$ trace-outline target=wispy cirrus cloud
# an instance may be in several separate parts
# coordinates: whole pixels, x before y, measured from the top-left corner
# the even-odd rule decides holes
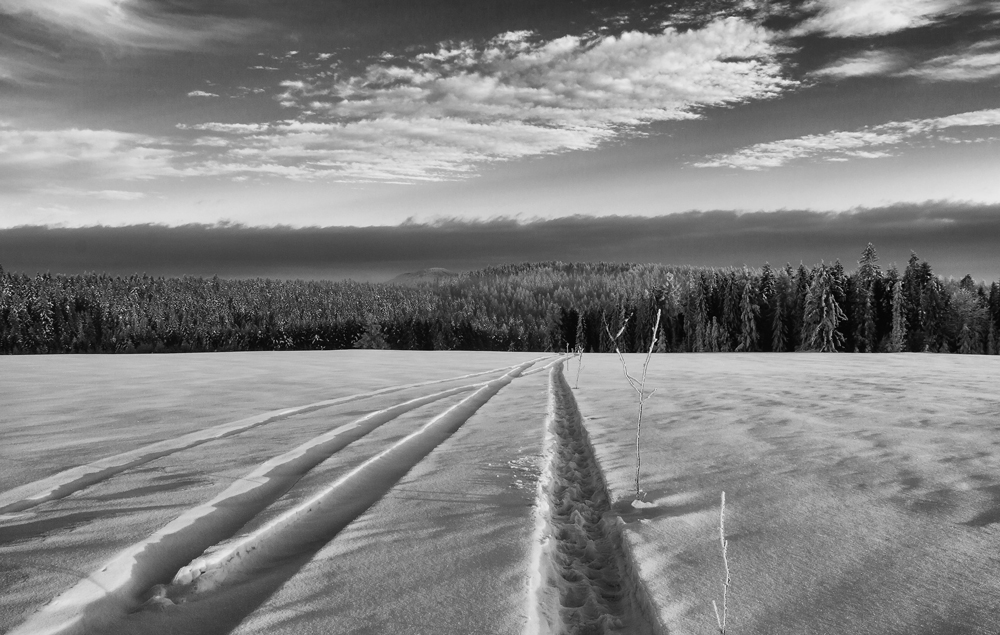
[[[90,190],[76,187],[56,186],[51,186],[46,188],[46,193],[62,197],[93,198],[110,201],[132,201],[146,198],[146,194],[142,192],[123,190],[108,189],[100,190]]]
[[[837,79],[856,77],[878,76],[891,74],[899,70],[906,64],[906,60],[898,53],[893,51],[867,51],[844,57],[831,64],[813,72],[813,76]]]
[[[870,159],[892,156],[894,148],[906,142],[916,140],[946,129],[977,127],[1000,127],[1000,109],[990,109],[956,114],[943,117],[894,122],[873,126],[857,131],[838,131],[756,144],[728,154],[715,155],[692,165],[700,168],[722,167],[755,170],[779,167],[798,160],[813,159],[825,161],[844,161],[857,158]],[[975,139],[980,142],[988,139]]]
[[[809,0],[804,8],[815,13],[791,31],[795,35],[818,33],[838,37],[866,37],[884,35],[931,24],[943,16],[961,10],[971,3],[967,0]]]
[[[377,118],[343,123],[286,121],[269,124],[204,124],[190,127],[198,130],[231,135],[228,139],[212,135],[209,146],[221,149],[216,157],[189,168],[190,173],[213,176],[247,174],[280,176],[296,180],[327,178],[348,181],[387,181],[400,183],[455,178],[473,174],[475,164],[550,152],[590,148],[602,134],[609,137],[611,133],[594,130],[583,135],[577,130],[532,125],[516,121],[481,123],[460,119]]]
[[[996,39],[977,43],[957,52],[935,57],[902,74],[932,81],[973,81],[994,78],[1000,76],[1000,40]]]
[[[235,40],[244,37],[258,27],[250,21],[230,19],[207,15],[197,16],[163,11],[159,4],[145,0],[80,0],[49,2],[41,2],[34,0],[0,0],[0,15],[28,20],[58,33],[61,37],[72,36],[97,44],[158,50],[193,50],[215,41]]]
[[[38,187],[51,188],[53,184],[112,178],[118,180],[140,180],[179,174],[173,163],[181,154],[175,150],[165,146],[161,140],[145,135],[109,130],[73,129],[51,130],[26,130],[0,124],[0,182],[9,188],[31,189]]]
[[[846,56],[825,67],[812,72],[813,76],[824,78],[842,79],[850,77],[877,76],[915,77],[932,82],[958,81],[971,82],[1000,77],[1000,39],[990,39],[969,45],[915,64],[897,50],[874,50]]]
[[[282,106],[299,111],[298,119],[272,124],[206,124],[194,128],[229,135],[231,144],[226,153],[204,169],[209,171],[284,172],[297,178],[328,178],[398,182],[452,179],[474,174],[478,164],[595,147],[605,140],[641,133],[641,126],[650,122],[698,118],[699,107],[732,105],[776,96],[796,83],[783,77],[774,33],[744,20],[730,17],[683,33],[669,28],[659,33],[627,32],[617,36],[568,36],[539,43],[530,32],[508,32],[479,45],[465,41],[415,55],[384,54],[361,73],[344,77],[326,71],[283,82]]]

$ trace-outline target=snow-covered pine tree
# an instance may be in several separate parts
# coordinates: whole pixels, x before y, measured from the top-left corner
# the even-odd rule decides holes
[[[575,336],[575,340],[576,348],[582,352],[585,352],[587,347],[586,328],[586,321],[582,311],[579,315]]]
[[[905,297],[903,291],[903,280],[898,280],[893,284],[892,293],[892,323],[889,343],[888,352],[903,352],[906,341],[906,316]]]
[[[740,315],[741,329],[739,343],[736,349],[737,352],[750,352],[758,349],[758,333],[756,323],[760,310],[755,301],[753,290],[753,277],[746,271],[740,303]]]
[[[353,343],[353,348],[364,349],[389,349],[390,347],[384,336],[382,327],[372,315],[368,320],[362,333]]]
[[[806,296],[802,333],[803,349],[824,352],[836,352],[844,345],[844,336],[838,329],[841,322],[845,320],[846,316],[837,301],[837,292],[833,269],[822,263],[818,268]]]
[[[878,258],[874,245],[869,242],[858,262],[859,267],[856,273],[857,281],[857,299],[855,319],[857,327],[856,334],[856,344],[859,352],[874,352],[876,348],[876,322],[875,289],[876,282],[883,276],[878,264]]]

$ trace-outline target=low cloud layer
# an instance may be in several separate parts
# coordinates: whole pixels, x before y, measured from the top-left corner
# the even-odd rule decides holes
[[[995,141],[1000,133],[1000,108],[962,113],[943,117],[885,123],[855,131],[835,131],[757,144],[729,153],[717,155],[692,165],[702,168],[724,167],[753,170],[779,167],[797,160],[842,161],[859,158],[872,159],[892,156],[895,148],[906,142],[929,139],[931,135],[950,129],[988,128],[993,136],[976,136],[963,141],[978,143]],[[956,138],[945,137],[944,142],[960,141]]]
[[[526,222],[504,219],[480,222],[455,220],[384,227],[264,228],[224,225],[93,227],[80,229],[29,227],[0,230],[0,263],[7,271],[69,273],[104,271],[120,275],[143,272],[153,275],[192,275],[236,277],[306,278],[384,280],[403,272],[432,267],[466,270],[492,264],[546,260],[655,262],[712,266],[812,263],[840,258],[849,269],[869,240],[877,246],[884,266],[893,261],[903,265],[913,249],[940,274],[994,280],[1000,278],[1000,263],[996,258],[996,236],[1000,236],[1000,206],[975,206],[941,203],[929,203],[835,213],[796,211],[741,213],[726,211],[696,212],[657,217],[574,217]]]

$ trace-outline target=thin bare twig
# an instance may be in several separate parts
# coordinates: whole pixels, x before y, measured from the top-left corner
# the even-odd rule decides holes
[[[728,590],[731,583],[731,579],[728,561],[728,542],[725,537],[724,521],[725,513],[725,492],[723,491],[721,497],[721,503],[719,533],[725,571],[725,579],[723,585],[723,596],[721,617],[717,603],[713,600],[713,607],[715,611],[719,631],[721,635],[726,635],[727,602]]]
[[[574,390],[578,389],[578,384],[580,373],[582,369],[583,361],[584,350],[583,346],[579,345],[576,348],[575,355],[578,359],[578,368],[574,385]]]
[[[615,351],[618,355],[623,368],[624,375],[629,384],[638,396],[638,413],[636,431],[636,461],[635,494],[636,501],[641,497],[640,480],[641,459],[640,444],[641,429],[643,409],[645,401],[655,393],[655,388],[647,394],[644,390],[649,362],[657,344],[662,310],[658,309],[652,333],[652,340],[643,365],[641,378],[637,379],[629,374],[624,356],[618,346],[617,340],[625,330],[628,318],[616,335],[612,336],[606,323],[605,328],[615,345]]]

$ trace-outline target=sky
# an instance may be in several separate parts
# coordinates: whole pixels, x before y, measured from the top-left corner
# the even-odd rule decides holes
[[[883,260],[904,262],[912,248],[944,274],[1000,278],[998,215],[1000,211],[1000,0],[863,0],[631,2],[627,0],[181,0],[0,0],[0,264],[9,270],[73,273],[84,270],[144,271],[152,274],[348,276],[371,279],[429,265],[465,269],[506,260],[635,260],[718,266],[841,259],[850,264],[869,240],[882,244]],[[67,252],[65,245],[102,245]]]

